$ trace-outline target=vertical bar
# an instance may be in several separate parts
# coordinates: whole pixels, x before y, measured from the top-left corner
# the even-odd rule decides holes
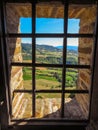
[[[32,79],[33,77],[32,82],[32,93],[33,91],[32,95],[33,93],[32,98],[32,116],[35,117],[35,36],[34,38],[35,32],[35,25],[36,25],[35,21],[36,13],[36,9],[35,0],[33,0],[32,5],[32,68],[33,66],[32,71]]]
[[[3,79],[1,80],[0,81],[0,129],[7,129],[10,118],[9,115],[9,109],[8,96],[7,81],[5,65],[6,65],[5,62],[4,50],[3,37],[4,30],[2,29],[4,29],[3,22],[3,16],[2,18],[3,14],[3,4],[2,2],[4,1],[1,1],[0,8],[0,62],[1,60],[0,65],[0,79]]]
[[[91,84],[90,94],[89,98],[90,96],[89,107],[89,112],[88,119],[90,122],[91,114],[91,107],[92,103],[91,105],[92,101],[92,97],[93,89],[94,75],[95,67],[96,55],[96,51],[98,44],[97,46],[98,40],[98,3],[97,1],[97,5],[96,9],[97,7],[96,11],[97,10],[96,14],[97,14],[96,18],[96,22],[95,25],[96,23],[95,27],[94,40],[94,45],[93,49],[94,47],[92,59],[93,60],[92,65],[92,71],[91,80]]]
[[[63,49],[63,66],[62,79],[62,95],[61,108],[61,116],[63,119],[64,115],[64,109],[65,97],[65,93],[64,92],[65,88],[66,84],[65,86],[66,80],[66,73],[65,75],[66,71],[66,60],[67,46],[67,30],[68,16],[68,0],[65,1],[65,0],[64,1],[64,33],[65,37],[64,35]]]
[[[3,37],[3,44],[4,50],[3,50],[5,55],[4,59],[5,57],[5,66],[6,72],[7,86],[9,88],[5,88],[8,89],[8,94],[9,108],[10,116],[12,116],[12,101],[11,96],[10,83],[10,73],[9,68],[10,70],[8,55],[8,47],[6,42],[6,38],[5,34],[7,33],[6,30],[6,3],[4,2],[2,2],[2,8],[1,6],[2,13],[2,17],[1,15],[2,19],[2,23]]]

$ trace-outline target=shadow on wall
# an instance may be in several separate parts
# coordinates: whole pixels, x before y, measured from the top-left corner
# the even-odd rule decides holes
[[[33,122],[35,125],[32,125],[32,121],[29,119],[28,118],[28,122],[24,120],[24,125],[21,126],[22,129],[22,126],[24,130],[30,127],[30,128],[34,128],[34,130],[35,130],[42,128],[40,129],[44,128],[42,129],[51,128],[54,130],[54,128],[61,129],[62,127],[62,130],[66,128],[66,129],[75,128],[75,130],[84,130],[84,126],[83,125],[81,126],[82,125],[77,126],[70,124],[72,125],[68,125],[67,123],[67,126],[65,121],[63,126],[58,124],[61,122],[56,123],[55,121],[54,123],[52,119],[57,119],[57,115],[61,115],[60,114],[61,109],[58,110],[55,112],[47,115],[40,119],[43,119],[44,119],[44,121],[45,124],[43,125],[41,124],[41,120],[39,121],[37,121],[37,125],[35,120],[34,122],[33,120]],[[70,120],[70,119],[74,120],[78,120],[85,119],[85,116],[82,111],[78,103],[74,97],[73,99],[66,103],[65,104],[64,108],[65,106],[64,114],[65,112],[65,119]],[[18,128],[14,126],[16,125],[21,125],[21,119],[20,121],[18,120],[15,122],[13,122],[13,127],[17,129]],[[45,120],[46,119],[50,119],[49,121],[51,125],[48,124],[47,120]]]
[[[57,98],[46,98],[44,99],[36,99],[36,102],[39,103],[36,108],[36,115],[35,119],[45,119],[43,120],[47,119],[51,120],[52,119],[62,119],[60,118],[61,116],[61,107],[57,105],[60,105],[59,99]],[[83,112],[80,106],[75,97],[73,99],[69,98],[66,99],[66,102],[64,106],[64,118],[68,120],[80,120],[87,119],[86,115]],[[22,114],[22,116],[18,116],[18,119],[28,119],[29,121],[29,118],[33,119],[31,118],[33,117],[26,118],[26,116],[25,118]],[[29,108],[28,104],[26,109],[28,112],[27,108],[28,110]],[[38,105],[40,105],[40,108],[38,108]],[[29,110],[29,111],[30,112],[32,110]],[[26,112],[25,110],[24,112]],[[21,115],[21,113],[19,114]]]
[[[82,111],[80,106],[79,105],[79,104],[76,99],[75,97],[72,99],[68,99],[66,100],[70,100],[66,102],[64,106],[64,115],[65,119],[71,120],[70,119],[74,120],[78,120],[85,119],[86,118]],[[54,118],[52,119],[59,118],[60,117],[61,109],[60,109],[55,112],[47,115],[42,118],[49,118],[47,119],[51,118],[49,119]]]

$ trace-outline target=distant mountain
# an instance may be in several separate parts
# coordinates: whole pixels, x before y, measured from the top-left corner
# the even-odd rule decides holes
[[[56,46],[56,47],[48,45],[38,45],[37,43],[36,48],[36,49],[41,51],[42,50],[50,51],[53,52],[58,51],[62,51],[60,50],[64,47],[62,46]],[[22,43],[22,49],[25,51],[30,51],[32,47],[32,45],[27,43]],[[67,46],[67,50],[69,51],[73,50],[71,51],[78,51],[78,46]]]
[[[78,46],[67,46],[67,49],[70,50],[78,51]]]
[[[63,49],[63,46],[56,46],[56,48],[61,49]]]
[[[61,51],[61,49],[53,46],[47,45],[38,45],[37,43],[36,48],[41,51],[42,50],[44,50],[53,52],[57,51],[55,52],[60,51]]]
[[[78,46],[67,46],[67,50],[79,51],[78,50]],[[56,46],[56,48],[61,49],[64,47],[62,46]]]
[[[56,47],[48,45],[38,45],[37,43],[36,48],[36,59],[37,63],[46,63],[55,64],[53,63],[58,64],[62,64],[62,60],[63,62],[62,57],[63,59],[62,54],[62,48],[64,47],[60,46]],[[78,47],[74,46],[68,46],[67,49],[67,63],[70,64],[77,64],[78,62]],[[32,58],[32,44],[24,43],[22,43],[22,51],[23,59],[26,60],[31,60]]]
[[[36,47],[37,51],[46,50],[44,51],[57,52],[62,50],[58,48],[53,46],[47,45],[38,45],[37,43]],[[32,48],[32,44],[24,43],[22,43],[22,48],[23,52],[32,52],[30,51]]]

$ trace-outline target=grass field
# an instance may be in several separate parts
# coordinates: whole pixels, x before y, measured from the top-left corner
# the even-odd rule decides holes
[[[62,69],[58,68],[49,68],[41,67],[37,67],[35,73],[35,80],[36,90],[61,90],[62,88]],[[66,88],[64,89],[71,89],[69,90],[76,89],[77,84],[78,70],[74,69],[68,69],[66,73]],[[32,89],[32,68],[28,67],[24,67],[23,70],[23,77],[24,89],[30,89],[28,90]],[[44,94],[40,93],[35,95],[37,96],[35,97],[39,98],[43,98],[44,96],[49,98],[50,97],[60,97],[60,94],[54,94],[56,93],[48,94],[50,93]],[[67,94],[67,97],[70,97],[70,94]]]

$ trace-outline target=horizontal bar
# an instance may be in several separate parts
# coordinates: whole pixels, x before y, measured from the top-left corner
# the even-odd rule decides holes
[[[21,90],[17,89],[12,92],[14,93],[32,93],[34,91],[30,90],[22,90],[24,89]]]
[[[90,0],[83,0],[81,1],[77,0],[69,0],[69,3],[72,4],[96,4],[96,0],[92,0],[94,1]],[[28,2],[26,3],[30,2],[31,4],[32,0],[20,0],[22,1],[18,0],[3,0],[7,3],[24,3]],[[61,3],[61,0],[36,0],[36,2],[47,2],[56,1],[60,1]],[[63,1],[64,0],[62,0],[62,1]]]
[[[25,121],[30,122],[28,121],[32,122],[30,121],[37,122],[35,121],[40,122],[40,121],[47,122],[58,122],[58,123],[62,122],[66,123],[67,122],[74,123],[75,122],[80,123],[84,123],[82,122],[87,123],[88,121],[88,119],[80,119],[76,120],[72,119],[60,118],[57,119],[57,118],[52,119],[48,118],[39,118],[41,119],[35,118],[30,118],[28,119],[24,118],[22,119],[13,119],[10,121],[15,122],[16,120],[16,122],[20,121],[18,122],[23,121]]]
[[[4,35],[8,38],[12,37],[10,38],[14,37],[13,38],[19,37],[19,38],[23,37],[32,38],[32,34],[30,33],[11,33]]]
[[[13,62],[12,61],[11,66],[27,66],[32,67],[32,63],[29,63],[25,62],[27,63],[23,62],[24,63],[18,62]]]
[[[57,68],[58,67],[62,68],[63,66],[63,64],[38,64],[38,63],[34,65],[37,67],[53,67]],[[78,68],[85,69],[83,68],[87,69],[90,69],[90,65],[78,65],[66,64],[66,66],[65,64],[66,68]]]
[[[94,37],[94,34],[74,34],[76,33],[72,34],[68,33],[67,36],[67,37],[71,38],[75,37],[74,38],[76,37],[87,38],[85,37],[90,38]]]
[[[35,90],[36,93],[62,93],[62,90]],[[89,91],[87,90],[64,90],[64,93],[79,93],[77,94],[81,93],[85,94],[83,93],[89,93]]]
[[[52,38],[50,37],[54,38],[52,37],[58,37],[56,38],[61,37],[63,38],[65,36],[62,32],[62,34],[35,34],[35,37],[42,38],[40,37],[44,38],[45,36],[45,38],[49,37]]]
[[[63,66],[63,64],[35,64],[36,67],[53,67],[58,68],[56,67],[60,68],[58,67],[62,68]],[[90,65],[74,65],[66,64],[66,66],[65,64],[66,68],[75,68],[86,69],[90,69]]]
[[[81,0],[83,1],[75,0],[69,0],[69,4],[89,4],[96,3],[96,0],[92,0],[94,1],[90,0]],[[61,1],[59,2],[63,1],[62,2],[65,0],[37,0],[38,3],[38,1],[41,2],[46,2],[57,1]]]
[[[63,64],[41,64],[35,63],[35,67],[49,67],[62,68],[63,66]],[[73,68],[86,69],[90,69],[90,65],[74,65],[66,64],[66,66],[65,64],[66,68]],[[10,64],[12,65],[10,66],[28,66],[32,67],[32,63],[22,63],[14,62]]]
[[[63,64],[40,64],[36,63],[35,66],[38,67],[49,67],[62,68],[63,66]]]
[[[50,38],[53,37],[58,37],[56,38],[60,37],[64,38],[65,36],[69,38],[76,37],[89,37],[89,38],[93,37],[93,34],[77,34],[79,33],[75,34],[71,34],[67,33],[66,35],[62,33],[63,34],[35,34],[34,38],[35,37],[39,37],[37,38],[43,37],[47,37],[45,38],[50,37]]]
[[[63,64],[35,64],[36,67],[51,67],[62,68],[63,66]],[[84,69],[90,69],[90,65],[74,65],[66,64],[65,67],[68,68],[76,68],[79,69],[77,68]]]
[[[32,34],[34,35],[30,34],[20,34],[10,33],[5,35],[7,36],[5,37],[30,37],[32,38],[35,37],[33,38],[38,37],[64,37],[64,34]]]
[[[88,94],[90,92],[87,90],[64,90],[64,93],[71,93],[84,94]]]
[[[64,66],[61,64],[39,64],[35,63],[35,67],[49,67],[62,68]],[[13,62],[12,61],[11,66],[27,66],[32,67],[32,63],[21,63],[17,62]]]
[[[35,90],[34,92],[37,93],[62,93],[62,90]],[[81,93],[86,94],[84,93],[89,93],[89,91],[87,90],[64,90],[64,93],[79,93],[77,94]],[[12,92],[14,93],[31,93],[34,91],[30,90],[19,90],[17,89]]]
[[[32,3],[32,0],[20,0],[22,1],[18,0],[4,0],[5,3]]]
[[[8,33],[10,34],[6,34],[6,37],[10,38],[11,37],[21,37],[19,38],[24,37],[29,37],[34,38],[32,37],[37,38],[45,38],[43,37],[47,38],[51,37],[49,38],[55,38],[53,37],[57,38],[55,37],[59,38],[58,37],[64,38],[65,36],[65,34],[62,33],[62,34],[57,33],[59,34],[34,34],[34,35],[27,33],[29,34],[25,33],[24,34],[20,33],[22,34],[18,33],[20,34],[16,33],[18,34],[14,33]],[[84,37],[91,38],[95,35],[91,34],[68,34],[70,33],[66,34],[66,38],[67,36],[69,38],[73,38],[77,37],[78,38],[79,37],[86,38]]]
[[[91,68],[90,65],[74,65],[66,64],[66,68],[71,68],[84,69],[90,69]]]
[[[36,93],[62,93],[62,90],[35,90]]]

